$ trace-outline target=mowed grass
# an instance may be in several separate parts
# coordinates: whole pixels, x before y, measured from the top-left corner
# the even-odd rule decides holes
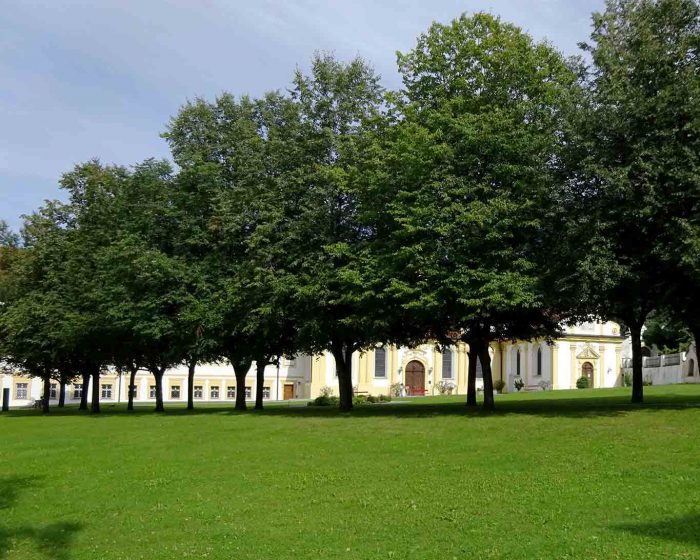
[[[0,416],[0,558],[107,559],[215,558],[226,559],[320,558],[324,559],[581,558],[700,558],[700,386],[646,387],[646,405],[630,406],[628,389],[569,391],[498,396],[496,413],[467,412],[459,396],[363,407],[350,414],[308,407],[271,406],[263,413],[238,414],[224,408],[202,408],[193,414],[177,408],[158,415],[145,408],[132,413],[110,406],[98,417],[71,409],[44,417],[36,411],[14,411]]]

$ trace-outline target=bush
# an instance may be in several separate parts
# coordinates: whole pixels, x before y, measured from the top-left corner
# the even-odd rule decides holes
[[[626,387],[631,387],[632,385],[632,373],[630,372],[624,372],[623,375],[623,386]]]
[[[373,404],[379,402],[379,397],[371,395],[368,395],[367,398],[367,402]]]
[[[382,402],[390,402],[392,401],[392,397],[390,395],[386,395],[382,394],[383,395],[379,395],[379,401]]]
[[[652,376],[648,376],[644,378],[643,379],[643,386],[649,386],[653,385],[653,381],[651,377]]]
[[[502,379],[498,379],[493,381],[493,387],[495,391],[501,392],[505,388],[506,384]]]
[[[517,391],[521,391],[524,387],[525,385],[523,379],[520,377],[515,377],[514,382],[514,387]]]
[[[579,389],[584,389],[589,387],[589,382],[588,377],[583,376],[579,378],[578,378],[576,382],[576,387]]]
[[[451,395],[455,388],[455,386],[453,383],[442,380],[435,385],[435,387],[438,391],[440,395]]]
[[[322,394],[318,397],[308,402],[308,406],[337,406],[339,403],[339,398],[331,395],[326,395]]]
[[[541,389],[545,391],[549,389],[551,385],[550,382],[549,382],[545,380],[541,380],[538,384],[538,385]]]
[[[394,397],[400,397],[401,395],[401,384],[399,383],[395,383],[390,386],[390,395]]]
[[[354,395],[353,398],[353,406],[361,406],[366,404],[369,402],[368,397],[369,396],[361,395]]]
[[[320,396],[327,397],[332,397],[334,392],[333,388],[329,386],[325,386],[320,389]]]

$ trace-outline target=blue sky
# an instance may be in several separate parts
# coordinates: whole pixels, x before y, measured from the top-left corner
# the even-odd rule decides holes
[[[463,12],[489,11],[526,29],[538,39],[546,38],[566,54],[577,54],[577,43],[589,37],[591,11],[602,8],[603,0],[431,0],[53,0],[0,0],[0,215],[16,229],[21,224],[20,215],[36,209],[44,199],[62,197],[57,184],[60,174],[79,162],[96,157],[107,163],[131,164],[149,157],[168,157],[167,147],[159,135],[184,101],[199,96],[212,98],[222,91],[258,95],[267,90],[287,87],[295,66],[305,67],[315,50],[328,50],[345,59],[359,54],[372,62],[388,88],[400,86],[395,67],[395,51],[411,49],[417,36],[434,20],[446,22]]]

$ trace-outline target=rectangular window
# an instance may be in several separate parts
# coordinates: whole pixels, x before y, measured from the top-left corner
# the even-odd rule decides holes
[[[250,386],[246,386],[245,389],[245,398],[247,399],[251,399],[252,397],[252,393],[251,388]]]
[[[235,386],[227,386],[227,399],[235,399],[236,395],[236,390]]]
[[[178,385],[172,385],[170,389],[170,395],[171,399],[180,399],[180,386]]]
[[[57,384],[53,384],[53,382],[50,386],[50,399],[57,399]]]
[[[156,386],[154,385],[150,385],[149,388],[149,398],[151,399],[155,399],[156,397]]]
[[[102,384],[101,387],[101,397],[104,399],[112,399],[112,384]]]
[[[199,399],[203,398],[203,386],[194,386],[193,392],[194,394],[194,398]]]
[[[386,378],[386,350],[383,348],[376,348],[374,358],[375,358],[374,363],[375,370],[374,374],[376,378]]]
[[[28,397],[28,384],[26,383],[17,383],[16,386],[16,399],[21,400],[26,400]]]
[[[81,384],[74,384],[73,387],[73,398],[76,399],[81,399],[82,397],[83,389],[83,385]]]
[[[138,396],[138,390],[136,385],[135,385],[131,387],[131,395],[133,398],[137,398]]]
[[[210,398],[213,399],[219,399],[219,386],[211,386],[210,389]]]
[[[271,391],[270,387],[263,387],[262,392],[264,400],[265,399],[270,399],[271,395]]]
[[[451,349],[444,349],[442,356],[442,379],[453,379],[453,354]]]

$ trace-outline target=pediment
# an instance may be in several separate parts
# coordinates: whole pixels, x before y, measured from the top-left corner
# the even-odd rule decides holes
[[[577,354],[576,358],[582,360],[592,360],[599,359],[600,355],[589,345],[591,344],[585,344],[581,352]]]

